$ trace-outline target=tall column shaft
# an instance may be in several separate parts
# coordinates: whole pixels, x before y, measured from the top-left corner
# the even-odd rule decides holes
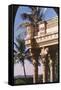
[[[47,82],[46,81],[46,68],[45,63],[46,65],[45,58],[42,59],[43,67],[43,83]]]
[[[45,74],[45,65],[43,63],[43,82],[44,84],[46,79]]]
[[[48,63],[47,57],[46,59],[48,52],[48,48],[43,47],[41,50],[41,57],[43,65],[43,83],[48,82],[48,77],[47,79],[48,73],[48,68],[46,67],[48,67],[47,63],[48,65],[47,61]]]
[[[51,65],[50,70],[50,82],[53,82],[53,67]]]
[[[53,65],[52,60],[49,55],[49,60],[50,72],[50,82],[53,82]]]

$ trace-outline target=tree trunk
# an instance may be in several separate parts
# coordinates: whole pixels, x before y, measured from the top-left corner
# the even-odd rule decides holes
[[[23,67],[25,79],[26,79],[26,74],[25,65],[23,61]]]
[[[36,60],[34,64],[33,62],[34,68],[34,72],[33,79],[33,83],[38,83],[38,63],[37,65]]]

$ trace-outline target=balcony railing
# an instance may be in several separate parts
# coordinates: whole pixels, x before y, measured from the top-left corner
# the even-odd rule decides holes
[[[58,44],[58,32],[54,32],[52,33],[48,33],[41,36],[42,35],[38,36],[34,36],[34,38],[35,38],[37,43],[38,43],[40,47],[45,46],[56,44]],[[30,49],[31,47],[31,39],[29,38],[25,40],[25,45],[29,47]]]

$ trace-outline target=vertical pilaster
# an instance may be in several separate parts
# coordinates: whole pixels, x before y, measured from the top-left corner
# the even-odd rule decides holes
[[[46,77],[45,68],[46,70],[45,62],[45,58],[42,59],[43,67],[43,83],[47,82],[46,81]]]
[[[48,77],[47,79],[48,71],[47,69],[46,71],[47,67],[47,61],[49,60],[46,60],[46,57],[48,53],[48,48],[43,47],[41,50],[41,56],[43,67],[43,83],[48,82]]]
[[[49,54],[48,59],[49,59],[49,63],[50,73],[50,82],[53,82],[53,62]]]

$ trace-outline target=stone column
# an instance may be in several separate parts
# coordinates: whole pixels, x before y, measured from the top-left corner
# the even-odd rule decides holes
[[[47,82],[46,81],[46,75],[45,70],[46,68],[45,63],[46,65],[45,58],[42,59],[43,67],[43,83]]]
[[[46,57],[48,53],[48,48],[44,48],[44,46],[41,51],[41,56],[43,67],[43,83],[47,82],[47,70],[45,69],[47,69],[46,65],[47,67],[46,62],[47,62]]]
[[[51,58],[49,54],[48,56],[49,62],[50,74],[50,82],[53,82],[53,63]]]

